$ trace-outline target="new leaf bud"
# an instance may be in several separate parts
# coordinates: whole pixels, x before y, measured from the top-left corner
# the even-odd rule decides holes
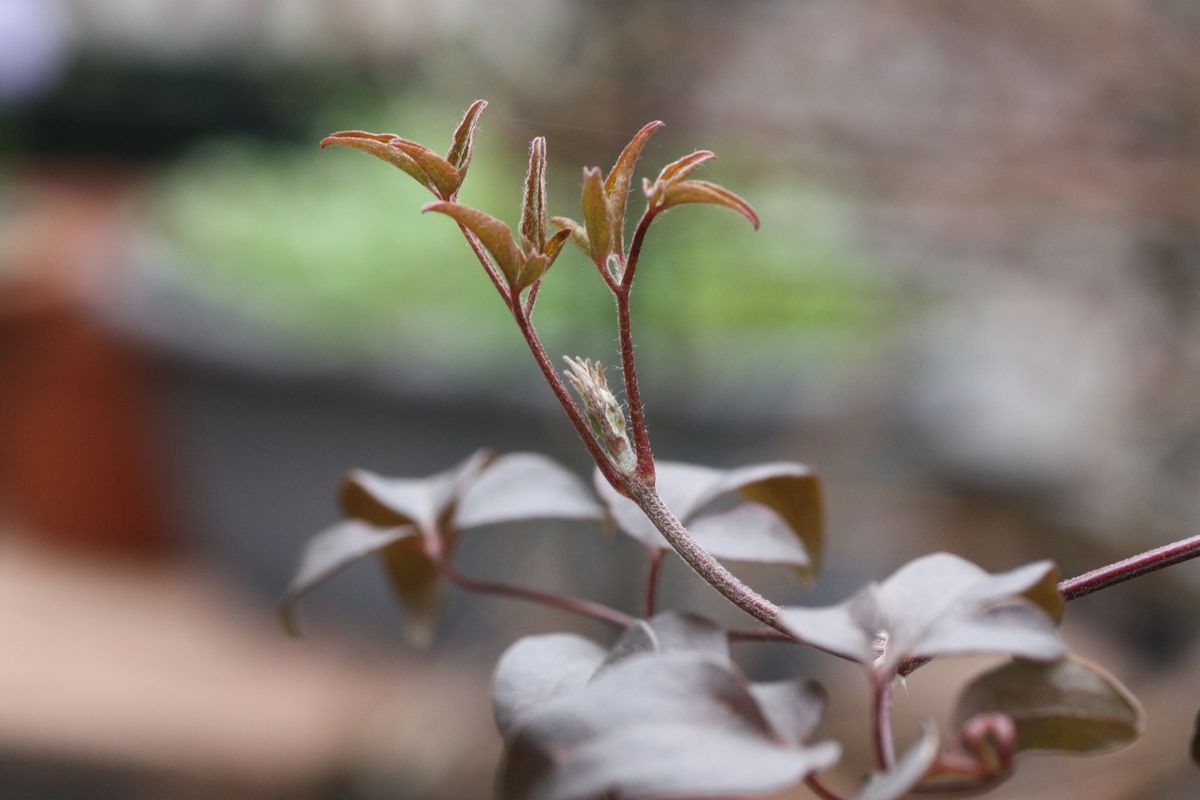
[[[564,373],[583,403],[585,414],[594,435],[622,473],[627,475],[632,474],[636,466],[636,458],[626,432],[626,420],[618,402],[608,386],[602,364],[588,359],[563,358],[571,368]]]

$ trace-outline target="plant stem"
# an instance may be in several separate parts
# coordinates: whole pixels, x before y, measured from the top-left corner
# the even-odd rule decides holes
[[[532,324],[518,301],[511,304],[510,308],[521,332],[543,375],[591,456],[593,460],[609,482],[618,489],[625,481],[610,458],[600,447],[558,373],[551,362]]]
[[[632,286],[634,275],[640,259],[640,253],[649,227],[658,212],[648,207],[639,222],[632,239],[628,257],[622,273],[621,288],[626,291]]]
[[[738,628],[727,630],[727,635],[734,641],[785,641],[796,642],[797,638],[789,633],[770,628]]]
[[[881,676],[873,674],[871,678],[873,685],[873,705],[872,724],[877,763],[883,771],[892,771],[895,767],[895,753],[891,720],[892,692],[893,678],[890,674]]]
[[[1200,556],[1200,534],[1142,553],[1063,581],[1058,584],[1058,590],[1068,600],[1073,600],[1126,581]]]
[[[448,580],[464,589],[479,593],[503,596],[535,603],[610,623],[623,628],[635,622],[633,616],[594,601],[567,595],[561,595],[498,582],[475,579],[462,573],[440,552],[430,556],[441,574]]]
[[[533,309],[535,305],[542,281],[539,278],[530,288],[523,307],[523,313],[527,318],[531,318]]]
[[[743,583],[699,546],[653,489],[653,460],[637,383],[628,313],[628,297],[643,241],[654,213],[648,209],[637,227],[618,293],[618,309],[625,321],[621,326],[622,355],[626,381],[626,394],[630,405],[639,465],[636,478],[621,474],[591,433],[584,419],[550,360],[518,297],[512,297],[504,286],[481,245],[466,227],[460,226],[474,253],[504,298],[539,368],[595,463],[608,482],[619,492],[633,499],[680,555],[699,575],[732,602],[765,624],[793,638],[778,620],[780,609]]]
[[[628,403],[635,450],[637,457],[637,472],[653,486],[655,478],[654,461],[637,376],[631,325],[630,300],[634,276],[640,259],[640,254],[647,231],[656,214],[649,207],[640,220],[632,240],[628,258],[623,268],[620,286],[615,290],[618,316],[618,329],[626,398]]]
[[[612,273],[609,269],[607,259],[603,261],[597,261],[593,260],[593,264],[596,268],[605,284],[614,295],[618,294],[620,289],[618,284]]]
[[[663,559],[663,552],[657,548],[646,545],[647,567],[646,584],[644,598],[644,614],[647,619],[653,616],[655,612],[657,591]]]
[[[622,478],[610,459],[593,436],[574,401],[551,361],[529,317],[533,302],[529,302],[528,308],[522,306],[519,296],[514,297],[506,287],[479,241],[470,230],[460,224],[461,229],[473,252],[495,285],[510,311],[544,377],[592,458],[607,480],[616,487]]]
[[[465,226],[460,226],[472,250],[504,299],[544,377],[601,473],[614,489],[633,500],[689,566],[726,598],[766,625],[798,641],[779,621],[780,608],[742,582],[699,546],[654,490],[653,458],[645,423],[644,411],[638,391],[629,316],[628,300],[643,241],[656,212],[648,209],[638,224],[619,287],[609,275],[605,280],[617,295],[622,358],[639,465],[632,477],[622,474],[596,440],[546,352],[519,298],[508,291],[478,240]],[[534,599],[522,590],[527,599]]]
[[[625,394],[629,409],[633,441],[637,460],[636,471],[642,479],[653,485],[655,480],[655,473],[653,453],[649,439],[643,403],[641,398],[637,375],[631,326],[630,303],[630,286],[623,284],[616,296],[620,348]]]
[[[626,492],[683,559],[702,578],[729,600],[755,618],[772,628],[787,633],[779,620],[780,608],[743,583],[700,546],[660,498],[652,486],[638,480],[626,480]]]

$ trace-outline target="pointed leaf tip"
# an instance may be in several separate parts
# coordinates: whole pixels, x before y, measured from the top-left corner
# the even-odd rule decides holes
[[[735,211],[745,217],[757,231],[760,226],[760,220],[754,208],[744,199],[727,189],[711,182],[698,180],[686,180],[673,183],[667,186],[663,194],[663,201],[660,208],[665,210],[674,206],[690,203],[712,204],[725,207]]]
[[[557,233],[567,232],[571,241],[590,257],[590,245],[584,226],[572,219],[566,217],[556,216],[550,219],[551,223],[561,230]]]
[[[646,124],[637,132],[619,155],[604,183],[604,194],[607,200],[612,229],[611,241],[613,250],[624,248],[623,228],[627,205],[628,194],[636,164],[648,140],[665,123],[657,120]]]
[[[460,183],[466,172],[472,156],[475,135],[479,119],[488,104],[486,100],[477,99],[468,108],[453,135],[451,145],[446,158],[447,162],[458,171]]]
[[[380,134],[354,130],[334,132],[320,141],[320,147],[324,149],[329,146],[338,146],[361,151],[381,159],[400,169],[437,195],[438,191],[426,170],[413,158],[395,145],[400,139],[393,134],[387,133]]]
[[[679,159],[663,168],[658,177],[657,181],[665,184],[673,180],[681,180],[685,178],[706,162],[716,158],[716,154],[709,150],[698,150]]]

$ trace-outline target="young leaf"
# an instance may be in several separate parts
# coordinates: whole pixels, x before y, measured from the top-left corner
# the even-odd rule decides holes
[[[873,774],[864,787],[854,800],[896,800],[907,796],[921,781],[933,765],[939,753],[939,739],[936,725],[924,724],[921,737],[900,760],[893,771]]]
[[[636,164],[649,138],[664,124],[660,121],[652,121],[641,128],[618,156],[604,183],[604,195],[607,200],[612,228],[611,242],[613,251],[624,250],[623,228],[629,192]]]
[[[488,104],[485,100],[477,99],[470,105],[453,135],[451,144],[446,161],[455,168],[458,174],[459,185],[465,176],[472,156],[475,134],[479,119]]]
[[[556,260],[564,244],[572,235],[572,231],[565,228],[556,232],[546,241],[545,252],[551,264]]]
[[[421,166],[402,150],[392,144],[400,138],[390,133],[378,134],[361,131],[350,130],[334,133],[321,140],[320,147],[337,146],[358,150],[375,156],[399,168],[433,193],[437,194],[437,190],[430,177]]]
[[[579,800],[614,795],[631,798],[722,797],[769,793],[796,784],[813,771],[829,767],[839,759],[840,747],[831,742],[808,746],[794,744],[772,726],[737,669],[698,653],[661,653],[626,659],[597,675],[585,688],[558,694],[527,712],[509,733],[499,784],[501,800]]]
[[[418,164],[429,176],[439,196],[444,200],[449,200],[453,197],[461,183],[461,179],[458,172],[447,160],[423,145],[397,137],[391,145],[401,150]]]
[[[314,536],[306,543],[301,553],[295,573],[280,602],[280,615],[286,630],[293,636],[300,636],[300,628],[297,616],[297,605],[301,596],[360,558],[379,551],[404,539],[415,539],[420,535],[412,524],[389,528],[381,528],[356,520],[348,520],[339,523]]]
[[[752,206],[738,195],[714,183],[698,180],[685,180],[668,184],[664,190],[660,210],[665,210],[675,206],[690,203],[701,203],[723,206],[735,211],[745,217],[757,231],[760,226],[760,220]]]
[[[533,253],[527,256],[513,291],[522,292],[544,277],[552,262],[549,257],[538,253]]]
[[[582,209],[591,258],[598,266],[605,267],[608,256],[612,249],[612,222],[608,205],[606,201],[599,168],[585,168],[583,174]]]
[[[871,584],[840,605],[823,608],[785,608],[780,621],[797,636],[873,668],[880,676],[894,675],[906,659],[969,654],[1008,654],[1049,661],[1061,657],[1064,651],[1053,620],[1046,611],[1021,595],[1043,582],[1055,582],[1059,573],[1051,562],[1037,562],[997,576],[988,574],[970,562],[950,554],[938,553],[908,563],[881,584]]]
[[[584,253],[590,256],[591,252],[590,245],[585,228],[579,223],[567,217],[556,216],[551,218],[550,222],[560,229],[556,235],[556,237],[565,233]]]
[[[483,212],[457,203],[445,202],[433,202],[425,205],[422,210],[443,213],[453,218],[472,232],[480,241],[503,273],[510,287],[515,287],[519,284],[521,275],[525,265],[525,257],[514,241],[511,229],[503,222]]]
[[[547,214],[546,199],[546,151],[545,138],[538,136],[531,143],[530,157],[523,198],[520,231],[523,238],[531,243],[536,253],[546,253]]]
[[[705,162],[716,158],[715,154],[708,150],[699,150],[687,155],[664,167],[657,178],[656,183],[665,185],[685,178]]]
[[[795,567],[808,578],[818,569],[822,546],[822,507],[819,480],[805,465],[787,462],[769,463],[726,471],[675,462],[656,463],[656,487],[663,500],[689,529],[703,548],[719,560],[785,564]],[[618,494],[597,471],[593,484],[621,530],[649,546],[666,550],[670,547],[634,502]],[[743,502],[727,512],[704,514],[705,507],[728,495],[737,495]]]
[[[585,483],[552,459],[536,453],[512,453],[497,457],[489,466],[462,494],[458,501],[454,517],[456,528],[463,529],[506,522],[548,518],[590,520],[603,518],[604,512]]]
[[[1011,718],[1016,726],[1016,746],[1018,751],[1036,750],[1084,753],[1103,753],[1130,743],[1142,733],[1144,717],[1140,704],[1118,680],[1096,666],[1073,657],[1054,662],[1041,663],[1018,659],[988,672],[975,679],[960,695],[955,715],[959,727],[979,713],[999,712]]]

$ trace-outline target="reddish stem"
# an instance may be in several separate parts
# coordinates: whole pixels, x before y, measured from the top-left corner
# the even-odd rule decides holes
[[[622,272],[621,288],[626,291],[632,286],[634,275],[640,259],[641,250],[650,225],[653,221],[658,212],[652,207],[648,207],[639,222],[632,239],[627,261]]]
[[[452,563],[440,553],[430,554],[434,564],[446,579],[469,591],[508,597],[544,605],[610,623],[624,628],[636,621],[633,617],[611,607],[589,600],[567,595],[561,595],[498,582],[475,579],[460,572]]]
[[[737,628],[728,630],[727,634],[732,641],[781,641],[796,642],[797,638],[789,633],[770,628]]]
[[[629,408],[631,426],[634,446],[637,459],[636,470],[639,476],[651,485],[655,482],[654,458],[648,434],[644,408],[639,389],[634,353],[634,346],[631,329],[630,302],[630,287],[624,285],[617,294],[618,325],[623,377],[626,398]]]
[[[793,638],[779,622],[781,609],[743,583],[697,544],[690,534],[655,492],[653,462],[640,395],[637,388],[632,339],[628,316],[628,296],[646,232],[655,215],[654,209],[647,209],[636,230],[627,263],[623,265],[622,282],[617,288],[610,274],[605,280],[617,294],[619,314],[625,320],[621,325],[621,346],[626,382],[626,393],[630,406],[639,466],[632,476],[623,475],[599,445],[550,360],[519,298],[508,291],[481,245],[470,231],[460,225],[473,251],[504,298],[530,350],[544,377],[603,476],[618,492],[633,499],[681,557],[706,581],[737,606],[767,625]]]
[[[620,286],[615,290],[618,314],[618,326],[622,368],[637,461],[637,473],[653,486],[655,479],[654,458],[648,434],[644,408],[638,383],[631,325],[630,300],[633,281],[645,236],[656,213],[648,207],[638,224],[631,245],[628,258],[623,266]]]
[[[1073,600],[1132,579],[1200,556],[1200,534],[1189,538],[1138,554],[1106,566],[1101,567],[1059,583],[1058,590],[1068,600]]]
[[[597,261],[593,260],[593,264],[600,274],[606,285],[614,295],[618,294],[620,290],[617,282],[612,273],[609,269],[606,261]]]
[[[655,614],[657,592],[663,559],[663,552],[656,547],[646,546],[647,560],[647,572],[644,599],[644,614],[647,619]]]
[[[895,769],[895,752],[891,720],[892,690],[893,679],[891,675],[873,675],[871,679],[873,684],[873,705],[872,724],[877,763],[882,770],[891,771]]]
[[[531,322],[526,308],[522,306],[519,296],[513,296],[504,284],[479,241],[465,226],[459,225],[476,257],[485,269],[509,308],[530,350],[544,377],[591,456],[607,480],[619,489],[621,476],[593,436],[561,378],[554,367]]]
[[[610,457],[602,450],[549,358],[535,330],[518,301],[510,304],[510,308],[522,334],[543,375],[575,429],[595,463],[609,483],[621,491],[626,480],[615,467]]]
[[[524,316],[531,317],[542,282],[539,278],[531,287],[524,303]]]

